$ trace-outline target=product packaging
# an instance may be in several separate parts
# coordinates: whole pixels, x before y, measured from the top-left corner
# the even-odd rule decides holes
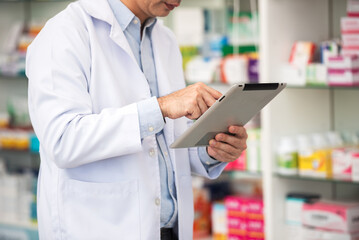
[[[359,182],[359,151],[357,150],[356,150],[351,153],[352,169],[352,181]]]
[[[245,171],[247,168],[247,162],[246,155],[246,151],[243,151],[239,158],[232,162],[228,163],[224,170],[229,171]]]
[[[289,59],[290,64],[297,66],[302,66],[312,62],[314,55],[316,47],[316,45],[312,42],[296,42],[293,46],[291,51],[290,60]]]
[[[227,214],[226,209],[224,203],[213,203],[212,208],[212,226],[213,240],[226,240],[227,232],[228,232],[227,227]]]
[[[338,42],[336,41],[330,40],[332,41],[327,41],[321,42],[320,46],[321,50],[321,63],[322,63],[327,66],[329,57],[335,57],[339,55],[340,46]]]
[[[307,203],[303,205],[303,210],[302,217],[303,225],[306,226],[324,230],[335,231],[349,233],[354,233],[359,232],[359,202],[355,203],[351,203],[328,201],[319,201],[311,204]]]
[[[328,79],[329,85],[334,86],[355,86],[359,85],[359,69],[329,69],[328,72]]]
[[[359,17],[359,1],[355,0],[347,0],[347,15],[350,17]]]
[[[340,232],[330,231],[325,231],[311,228],[305,227],[303,227],[302,232],[302,240],[359,240],[359,234],[339,233]]]
[[[342,42],[344,47],[353,48],[359,48],[359,34],[342,34]]]
[[[311,64],[307,65],[306,70],[306,78],[307,84],[312,85],[320,85],[320,86],[324,85],[324,86],[328,84],[327,81],[327,66],[326,66],[323,64],[319,64],[315,63],[317,64]]]
[[[340,55],[342,56],[337,56],[329,57],[328,60],[327,67],[330,69],[358,69],[359,67],[359,56],[344,56]]]
[[[341,55],[346,56],[355,56],[359,55],[359,48],[347,47],[343,47],[341,51]]]
[[[358,34],[359,32],[359,18],[343,17],[341,19],[341,30],[342,34]]]
[[[221,79],[223,83],[232,84],[230,85],[241,82],[243,83],[247,83],[249,82],[248,69],[249,60],[248,56],[244,55],[228,55],[222,59],[221,66]]]
[[[207,83],[207,84],[219,79],[219,73],[220,59],[218,58],[204,59],[203,57],[197,56],[199,57],[195,57],[188,61],[185,68],[185,78],[188,83],[192,83],[201,82]]]
[[[333,173],[333,177],[334,179],[345,180],[351,180],[352,176],[352,168],[353,162],[349,152],[347,152],[345,148],[337,148],[332,150],[331,154],[332,158]]]
[[[305,203],[309,203],[317,201],[320,199],[320,195],[316,194],[302,193],[288,193],[286,198],[285,209],[285,220],[287,224],[301,226],[302,224],[302,210],[303,206]]]
[[[306,65],[298,66],[293,65],[289,64],[283,64],[280,69],[279,74],[279,78],[281,82],[285,82],[289,85],[294,86],[305,86],[306,84]]]

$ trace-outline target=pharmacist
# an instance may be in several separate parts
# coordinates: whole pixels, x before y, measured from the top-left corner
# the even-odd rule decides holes
[[[231,126],[228,131],[234,135],[218,134],[210,143],[209,147],[173,150],[167,146],[184,132],[190,119],[196,119],[221,96],[219,92],[203,84],[197,84],[185,87],[180,52],[173,34],[156,20],[156,16],[165,16],[181,3],[177,0],[82,0],[71,4],[63,11],[49,21],[29,48],[27,59],[27,75],[29,79],[29,106],[32,123],[41,144],[41,163],[38,186],[38,218],[40,239],[47,240],[56,239],[95,240],[104,239],[147,240],[166,239],[192,240],[193,206],[191,172],[210,178],[217,178],[228,162],[235,160],[246,147],[247,134],[243,127]]]

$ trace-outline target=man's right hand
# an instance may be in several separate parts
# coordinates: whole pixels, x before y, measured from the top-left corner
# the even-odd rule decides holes
[[[173,119],[176,119],[184,116],[190,119],[196,119],[200,117],[208,108],[214,104],[216,100],[220,98],[222,94],[216,90],[212,88],[207,86],[203,83],[196,83],[185,88],[165,96],[158,98],[158,102],[162,112],[163,116]]]

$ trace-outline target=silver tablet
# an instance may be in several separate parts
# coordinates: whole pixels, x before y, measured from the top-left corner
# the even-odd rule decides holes
[[[243,126],[265,106],[280,92],[286,87],[286,83],[262,83],[254,84],[235,84],[210,107],[197,121],[169,146],[172,148],[186,148],[198,146],[205,146],[209,145],[209,141],[214,138],[216,134],[223,132],[228,132],[228,127],[232,125]]]

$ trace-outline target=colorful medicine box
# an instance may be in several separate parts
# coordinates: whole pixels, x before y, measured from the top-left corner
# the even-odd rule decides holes
[[[332,158],[333,172],[333,177],[334,179],[345,180],[351,180],[352,176],[352,161],[350,153],[345,150],[345,148],[336,148],[338,149],[333,149],[331,154]]]
[[[340,232],[330,231],[326,231],[310,228],[306,228],[305,226],[302,230],[302,240],[316,240],[320,239],[331,240],[359,240],[359,234],[339,233]]]
[[[347,15],[351,17],[359,17],[359,1],[355,0],[347,0]]]
[[[344,47],[355,47],[353,48],[359,47],[359,34],[342,34],[342,42]]]
[[[302,221],[303,225],[306,226],[324,230],[336,231],[341,232],[354,233],[359,232],[359,203],[354,203],[332,202],[321,201],[311,204],[303,204]]]

